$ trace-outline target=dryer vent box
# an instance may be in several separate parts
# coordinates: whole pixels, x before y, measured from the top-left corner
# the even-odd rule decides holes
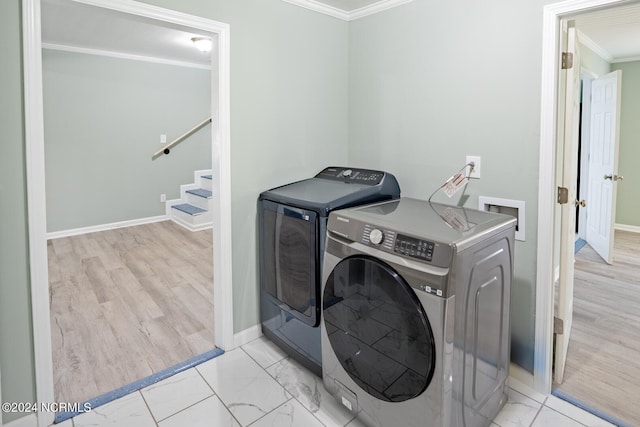
[[[525,241],[525,202],[523,201],[491,197],[479,196],[479,210],[510,215],[516,217],[515,239],[521,241]]]

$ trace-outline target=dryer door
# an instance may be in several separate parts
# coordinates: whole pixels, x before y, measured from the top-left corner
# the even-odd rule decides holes
[[[319,325],[320,309],[318,302],[320,295],[318,232],[318,216],[316,212],[263,200],[261,204],[260,228],[261,276],[261,286],[263,293],[282,309],[308,325],[315,327]]]
[[[401,276],[389,265],[375,258],[358,255],[342,259],[328,276],[323,295],[323,317],[327,333],[333,352],[348,375],[366,392],[379,399],[391,402],[401,402],[422,394],[432,380],[435,363],[435,348],[433,334],[425,312],[413,290]]]

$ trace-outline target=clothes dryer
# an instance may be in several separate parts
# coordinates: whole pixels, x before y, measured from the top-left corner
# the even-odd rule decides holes
[[[321,273],[328,214],[336,209],[400,198],[400,188],[394,175],[381,171],[342,167],[327,167],[314,177],[275,188],[261,193],[258,201],[259,225],[260,293],[261,321],[263,333],[288,354],[321,377],[320,323],[321,311],[320,305]]]
[[[329,217],[323,272],[322,349],[323,379],[326,389],[370,427],[399,425],[410,427],[487,427],[506,401],[505,383],[509,366],[509,307],[512,270],[515,217],[436,204],[408,198],[401,199],[362,207],[333,211]]]

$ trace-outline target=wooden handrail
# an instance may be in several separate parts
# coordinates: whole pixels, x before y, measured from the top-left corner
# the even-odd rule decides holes
[[[152,160],[163,154],[167,155],[170,154],[170,149],[184,140],[203,127],[212,122],[212,118],[209,117],[188,131],[172,141],[164,147],[157,151],[152,155]]]

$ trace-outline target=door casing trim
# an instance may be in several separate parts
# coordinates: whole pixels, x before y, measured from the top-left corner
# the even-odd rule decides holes
[[[29,252],[36,397],[37,402],[54,402],[54,392],[49,297],[47,247],[44,130],[42,78],[41,0],[22,0],[23,24],[23,43],[25,146],[29,239]],[[228,24],[129,0],[67,0],[181,25],[217,34],[217,49],[212,49],[212,65],[211,106],[213,121],[212,126],[212,162],[214,191],[217,196],[214,201],[213,240],[214,286],[215,345],[227,351],[234,347],[233,321],[231,208],[230,149],[230,28]],[[38,413],[38,427],[46,427],[53,423],[55,413]]]
[[[633,2],[629,0],[570,0],[544,6],[543,17],[542,65],[539,177],[537,255],[536,295],[533,386],[536,391],[546,395],[551,392],[552,384],[553,318],[554,291],[554,257],[555,247],[554,243],[558,237],[555,232],[555,214],[556,184],[555,179],[557,135],[557,112],[559,63],[560,23],[561,19],[571,14],[590,11],[599,8],[615,6]]]

